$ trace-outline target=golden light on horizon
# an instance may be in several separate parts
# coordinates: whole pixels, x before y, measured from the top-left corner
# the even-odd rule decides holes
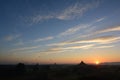
[[[97,65],[101,63],[97,60],[98,61],[95,61],[96,66]]]

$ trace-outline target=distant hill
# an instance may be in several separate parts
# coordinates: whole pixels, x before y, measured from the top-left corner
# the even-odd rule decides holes
[[[101,63],[101,65],[120,65],[120,62],[103,62],[105,63]]]

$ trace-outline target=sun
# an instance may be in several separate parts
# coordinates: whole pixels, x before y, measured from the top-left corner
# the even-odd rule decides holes
[[[97,65],[101,63],[97,60],[98,61],[95,61],[96,66]]]

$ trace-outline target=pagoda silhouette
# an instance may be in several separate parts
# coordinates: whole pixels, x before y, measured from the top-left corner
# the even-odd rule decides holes
[[[86,66],[87,64],[82,61],[79,63],[79,66]]]

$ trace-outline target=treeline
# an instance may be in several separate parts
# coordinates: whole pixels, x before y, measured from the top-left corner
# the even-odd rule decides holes
[[[19,63],[13,66],[14,65],[0,66],[0,80],[120,80],[120,66],[115,65],[117,66],[100,65],[91,65],[85,64],[82,60],[81,63],[76,65],[60,65],[56,64],[50,65],[41,65],[37,64],[33,65],[26,65],[23,63]]]

